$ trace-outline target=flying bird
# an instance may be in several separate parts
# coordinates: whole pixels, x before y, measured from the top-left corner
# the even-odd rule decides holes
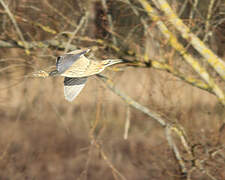
[[[85,50],[77,50],[69,52],[61,56],[57,57],[56,64],[56,70],[51,71],[48,75],[51,76],[64,76],[64,93],[65,99],[69,101],[73,101],[78,95],[84,87],[88,77],[93,75],[98,74],[103,71],[106,67],[116,64],[124,62],[124,60],[118,59],[110,59],[106,60],[98,61],[91,60],[84,56],[88,51],[89,53],[89,49]]]

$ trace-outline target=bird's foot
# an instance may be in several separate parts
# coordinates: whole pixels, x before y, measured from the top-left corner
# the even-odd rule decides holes
[[[33,72],[33,77],[38,77],[45,78],[49,76],[49,73],[45,72],[47,71],[40,70],[38,71],[34,73]]]

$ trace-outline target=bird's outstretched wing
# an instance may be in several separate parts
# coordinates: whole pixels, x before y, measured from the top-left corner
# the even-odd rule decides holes
[[[73,101],[76,98],[83,88],[84,87],[87,80],[87,77],[77,78],[75,78],[65,77],[64,82],[64,93],[65,99],[69,101]]]
[[[76,61],[80,58],[84,56],[84,54],[88,52],[90,50],[88,49],[83,51],[82,50],[78,50],[70,52],[64,55],[58,57],[56,63],[56,69],[57,69],[59,73],[63,73]]]

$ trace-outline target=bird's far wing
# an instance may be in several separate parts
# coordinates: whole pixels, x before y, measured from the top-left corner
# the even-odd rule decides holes
[[[82,53],[85,54],[89,52],[91,50],[89,49],[84,50],[82,49],[76,49],[78,50],[71,51],[66,54],[77,54]],[[85,53],[83,53],[83,52],[84,52]]]
[[[69,101],[73,101],[76,98],[83,88],[84,87],[87,80],[87,77],[77,78],[75,78],[65,77],[64,82],[64,93],[65,99]]]
[[[64,55],[58,57],[56,63],[56,69],[57,69],[59,73],[63,73],[64,72],[76,61],[86,53],[90,50],[89,49],[87,50],[83,50],[85,51],[78,50],[70,52]]]

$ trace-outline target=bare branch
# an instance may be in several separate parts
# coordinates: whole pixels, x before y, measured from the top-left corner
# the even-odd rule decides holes
[[[215,93],[222,104],[225,105],[225,96],[223,92],[220,88],[214,81],[213,79],[203,67],[199,64],[197,60],[192,57],[191,55],[186,52],[186,50],[181,43],[179,43],[177,39],[168,29],[165,24],[161,21],[160,21],[158,13],[156,12],[146,0],[139,0],[139,1],[148,14],[150,18],[154,21],[156,21],[158,26],[160,30],[173,48],[177,50],[183,57],[193,68],[205,81],[212,89],[213,92]]]
[[[101,0],[102,4],[103,7],[107,15],[108,23],[109,23],[110,31],[112,35],[113,44],[116,46],[118,45],[116,37],[113,35],[114,29],[114,27],[111,14],[109,13],[108,8],[106,1],[107,0]]]
[[[215,70],[220,76],[224,81],[225,79],[225,62],[221,59],[208,48],[201,40],[192,33],[191,33],[189,28],[183,23],[181,19],[178,18],[169,5],[166,0],[158,0],[158,4],[160,5],[160,9],[165,13],[168,19],[174,26],[178,31],[180,31],[182,37],[192,44],[192,45],[205,59],[202,60],[206,60]],[[146,5],[147,1],[145,0],[141,0],[139,1],[143,3],[144,6],[144,2]]]
[[[11,20],[16,30],[18,35],[22,42],[21,44],[24,46],[26,51],[24,51],[28,54],[30,54],[29,49],[28,51],[27,43],[26,45],[25,40],[21,31],[13,15],[9,9],[8,7],[3,0],[0,0],[0,2],[4,8],[6,12]]]
[[[138,103],[132,99],[128,96],[121,92],[117,89],[114,86],[113,82],[108,79],[105,77],[101,75],[97,75],[98,78],[99,76],[99,79],[103,81],[107,87],[120,97],[129,105],[137,109],[146,114],[156,121],[161,125],[164,127],[165,125],[166,127],[166,121],[161,117],[162,116],[158,114],[153,111],[152,111]]]
[[[65,54],[68,50],[72,41],[80,29],[83,25],[87,19],[89,13],[87,10],[87,14],[86,12],[85,16],[82,17],[79,23],[72,34],[72,35],[68,41],[65,48],[64,52]]]

